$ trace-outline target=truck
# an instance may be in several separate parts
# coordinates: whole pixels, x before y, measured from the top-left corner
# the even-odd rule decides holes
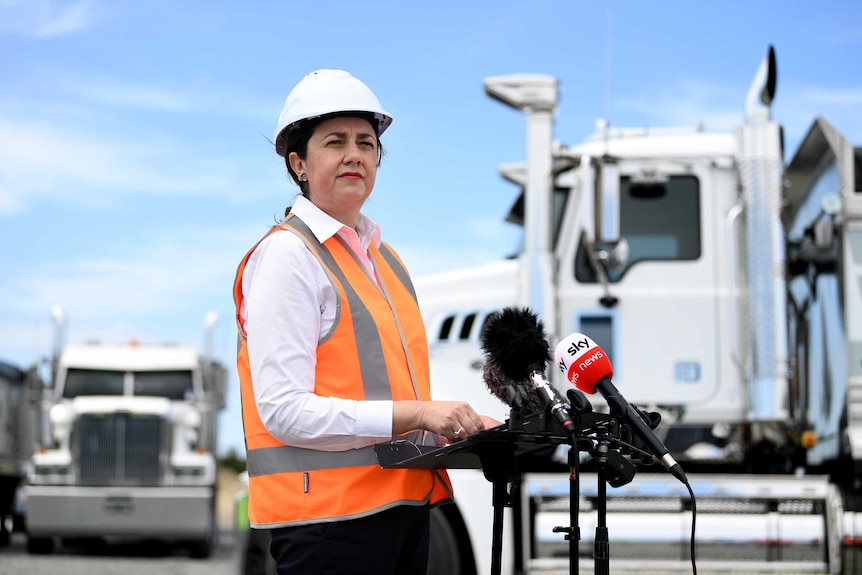
[[[192,346],[168,343],[146,344],[134,341],[118,344],[56,344],[49,383],[38,396],[36,414],[38,442],[30,463],[26,489],[26,527],[28,552],[38,554],[52,553],[58,541],[66,545],[86,543],[155,540],[186,547],[192,557],[206,558],[213,552],[217,534],[216,503],[218,414],[225,407],[227,371],[210,353],[199,354]],[[215,324],[208,314],[208,330]]]
[[[16,504],[19,499],[20,489],[26,476],[27,463],[32,452],[33,430],[32,413],[30,409],[30,392],[36,371],[25,371],[16,365],[5,361],[0,361],[0,547],[8,545],[11,540],[12,532],[21,527],[23,516]]]
[[[482,329],[491,315],[509,307],[532,309],[542,319],[551,348],[571,333],[585,333],[608,354],[614,369],[614,384],[631,404],[659,417],[654,431],[686,473],[692,492],[647,457],[628,483],[601,485],[600,462],[591,451],[579,452],[575,469],[562,444],[543,459],[524,461],[509,488],[502,539],[502,574],[599,573],[599,556],[608,553],[611,573],[691,573],[695,564],[699,573],[859,573],[862,566],[862,154],[826,118],[816,117],[791,159],[785,160],[783,128],[771,118],[778,73],[772,46],[758,67],[746,97],[741,124],[731,133],[709,132],[700,127],[616,128],[599,119],[595,134],[572,146],[555,140],[553,126],[559,105],[560,81],[551,75],[515,74],[486,78],[483,87],[490,98],[524,113],[526,120],[526,161],[501,165],[501,176],[520,190],[505,220],[524,228],[519,253],[504,260],[418,278],[415,283],[430,343],[432,398],[469,401],[477,411],[507,422],[513,411],[483,385]],[[431,545],[437,564],[433,573],[491,573],[494,530],[492,484],[478,469],[450,469],[456,501],[435,510]],[[572,385],[550,364],[546,376],[564,399]],[[611,412],[602,396],[588,395],[589,406],[597,413]],[[572,495],[570,474],[578,469],[580,493]],[[601,526],[607,530],[610,548],[599,548]],[[573,558],[565,528],[577,539]],[[574,504],[579,525],[569,525]]]
[[[700,127],[618,128],[598,119],[594,135],[568,146],[553,137],[561,85],[555,76],[515,74],[486,78],[483,86],[488,97],[521,112],[526,116],[526,161],[501,165],[500,174],[520,192],[504,219],[523,229],[519,253],[500,261],[416,278],[414,283],[428,334],[433,399],[467,401],[480,413],[511,423],[515,411],[484,383],[483,327],[502,309],[528,309],[541,319],[551,349],[570,334],[585,333],[609,355],[619,392],[648,418],[656,434],[685,472],[691,492],[652,458],[624,456],[633,467],[623,481],[609,482],[597,452],[564,444],[520,459],[505,492],[502,527],[497,520],[496,487],[480,468],[450,468],[455,503],[432,509],[429,575],[600,573],[725,573],[809,573],[848,575],[862,572],[862,221],[862,154],[826,118],[816,117],[790,160],[785,159],[783,127],[772,119],[771,106],[777,91],[777,59],[770,46],[746,93],[741,124],[731,132],[709,132]],[[251,532],[239,564],[243,574],[273,573],[265,536]],[[568,398],[572,385],[549,363],[546,375],[561,397]],[[593,413],[612,415],[602,396],[586,396]],[[572,494],[572,475],[577,475],[578,493]]]

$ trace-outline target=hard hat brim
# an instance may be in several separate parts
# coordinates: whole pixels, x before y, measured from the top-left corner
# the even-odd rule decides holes
[[[349,116],[355,113],[357,117],[362,117],[367,118],[371,115],[376,121],[376,125],[372,121],[372,127],[375,128],[378,138],[382,135],[385,130],[390,126],[393,120],[392,116],[383,111],[371,110],[333,110],[318,114],[310,115],[299,118],[293,119],[282,128],[275,137],[275,148],[278,155],[284,157],[285,153],[286,140],[290,133],[298,128],[305,122],[313,120],[320,120],[330,116]]]

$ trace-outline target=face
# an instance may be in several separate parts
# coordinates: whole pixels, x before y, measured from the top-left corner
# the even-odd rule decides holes
[[[349,226],[353,226],[360,209],[370,194],[375,183],[378,159],[378,144],[376,134],[369,121],[362,118],[344,116],[325,120],[318,125],[309,140],[305,160],[294,152],[288,157],[292,168],[297,174],[305,172],[308,178],[309,199],[329,215]]]

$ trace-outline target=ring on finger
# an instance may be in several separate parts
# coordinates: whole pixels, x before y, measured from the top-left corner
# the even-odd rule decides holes
[[[454,437],[458,437],[463,430],[463,426],[462,426],[458,428],[458,430],[453,433]]]

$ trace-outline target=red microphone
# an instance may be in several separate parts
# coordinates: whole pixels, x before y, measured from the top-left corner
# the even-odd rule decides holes
[[[688,483],[685,473],[637,410],[629,404],[612,383],[613,369],[606,352],[587,336],[579,333],[573,333],[563,340],[555,347],[555,360],[558,368],[575,387],[588,394],[593,394],[597,391],[606,399],[613,413],[623,418],[626,422],[669,471],[683,483]]]
[[[607,355],[596,343],[587,336],[582,334],[572,334],[559,343],[555,349],[555,358],[559,368],[569,382],[582,391],[588,394],[595,394],[598,382],[604,378],[613,379],[613,368]]]

